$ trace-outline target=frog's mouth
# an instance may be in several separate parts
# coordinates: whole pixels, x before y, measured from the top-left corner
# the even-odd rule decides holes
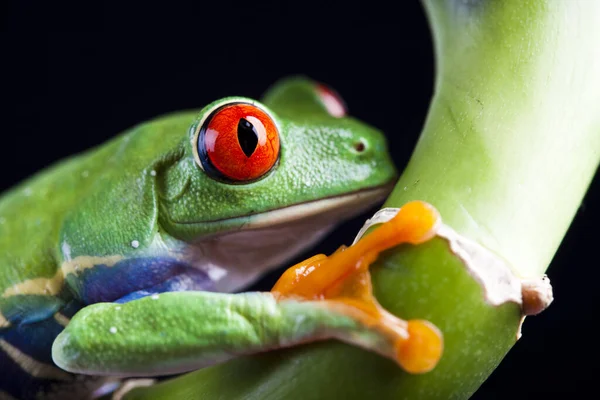
[[[359,190],[348,194],[333,196],[291,205],[284,207],[263,212],[252,215],[203,221],[171,221],[176,225],[202,225],[206,227],[212,225],[237,227],[236,231],[267,228],[277,225],[294,223],[296,221],[309,219],[315,216],[331,216],[338,220],[359,214],[384,199],[392,190],[394,186],[394,181],[381,186]],[[210,237],[228,235],[230,232],[212,234]]]
[[[371,207],[376,203],[384,200],[387,195],[392,191],[394,185],[386,185],[386,186],[370,189],[365,189],[352,193],[339,196],[335,196],[293,205],[254,215],[246,219],[247,223],[240,229],[246,230],[251,229],[259,229],[282,224],[289,224],[299,220],[308,219],[315,216],[321,216],[326,214],[330,214],[338,220],[359,214],[363,211]]]

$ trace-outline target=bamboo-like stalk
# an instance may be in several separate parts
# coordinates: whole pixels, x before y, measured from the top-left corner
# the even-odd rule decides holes
[[[424,130],[412,158],[386,205],[394,208],[415,199],[428,201],[439,210],[446,225],[493,251],[511,266],[515,274],[528,279],[542,276],[565,233],[598,166],[600,150],[600,2],[581,0],[558,1],[552,0],[424,0],[433,32],[437,62],[437,77],[435,93]],[[406,399],[466,399],[482,384],[515,342],[521,316],[520,307],[512,302],[493,307],[484,301],[481,286],[475,282],[444,240],[438,238],[418,247],[402,246],[387,253],[372,269],[374,292],[382,305],[402,318],[427,318],[444,332],[445,352],[439,365],[430,373],[419,375],[404,374],[395,364],[376,355],[336,342],[319,343],[242,359],[192,373],[171,382],[132,392],[127,398],[313,399],[334,398],[357,399],[373,398]]]

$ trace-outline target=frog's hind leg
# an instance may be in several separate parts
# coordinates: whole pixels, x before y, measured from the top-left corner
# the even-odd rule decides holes
[[[138,379],[128,379],[121,381],[117,388],[112,393],[111,400],[122,400],[128,393],[134,389],[142,387],[147,387],[151,386],[157,382],[157,379],[145,378],[140,378]]]
[[[63,324],[68,317],[61,312],[49,318],[36,322],[11,326],[0,331],[0,365],[2,366],[0,376],[0,399],[60,399],[73,398],[82,399],[91,398],[90,394],[98,387],[102,385],[106,378],[74,375],[61,369],[54,364],[51,357],[51,346],[54,339],[64,328]]]

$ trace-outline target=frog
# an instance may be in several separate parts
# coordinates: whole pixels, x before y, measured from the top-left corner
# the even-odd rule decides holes
[[[139,124],[98,146],[60,161],[5,191],[0,198],[0,364],[0,399],[94,398],[110,379],[139,375],[126,367],[111,367],[111,356],[117,365],[123,354],[109,354],[105,372],[73,367],[66,357],[65,329],[77,315],[91,307],[110,304],[110,312],[94,308],[101,316],[120,308],[132,310],[135,318],[135,306],[161,297],[194,296],[202,318],[196,321],[200,337],[214,327],[210,322],[229,314],[233,303],[249,309],[260,309],[265,303],[243,292],[252,283],[323,239],[336,225],[382,202],[392,189],[398,174],[382,131],[348,115],[345,103],[333,88],[302,75],[280,79],[258,100],[241,96],[230,96],[216,100],[202,108],[170,113]],[[197,362],[177,356],[163,362],[148,363],[153,369],[143,374],[160,375],[183,372],[219,361],[219,356],[207,356]],[[272,348],[237,337],[217,343],[218,351],[227,353],[230,348],[250,348],[254,352]],[[190,318],[196,308],[186,306],[187,297],[179,297],[174,313]],[[265,329],[268,319],[246,320],[256,330]],[[172,354],[186,353],[179,345],[166,341],[161,347],[173,346]],[[81,345],[80,353],[102,353],[103,349]],[[295,308],[295,317],[316,312],[314,306],[311,310]],[[315,323],[328,318],[316,315]],[[108,332],[118,336],[114,326]]]

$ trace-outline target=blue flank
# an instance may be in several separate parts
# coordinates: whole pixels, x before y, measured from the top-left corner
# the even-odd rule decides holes
[[[192,271],[187,271],[185,275],[178,275],[171,278],[150,288],[133,292],[115,301],[117,303],[124,303],[144,297],[154,294],[169,292],[196,290],[210,291],[214,290],[214,284],[206,274],[200,271],[194,270]]]
[[[51,348],[53,340],[64,328],[51,317],[43,321],[27,324],[23,324],[8,328],[0,333],[0,338],[15,347],[21,352],[40,362],[50,365],[54,365],[51,356]],[[39,391],[45,392],[51,390],[52,386],[59,384],[63,385],[68,382],[36,378],[24,370],[10,357],[4,351],[0,351],[0,364],[2,368],[0,375],[0,388],[18,399],[33,399]]]
[[[15,347],[21,352],[41,362],[48,364],[53,365],[50,351],[52,343],[58,334],[63,330],[63,326],[58,323],[54,318],[49,318],[43,321],[30,324],[22,324],[8,329],[8,331],[1,334],[1,338]]]
[[[170,288],[178,287],[175,291],[186,290],[210,290],[212,283],[207,275],[203,272],[193,268],[189,265],[172,258],[162,257],[147,257],[145,258],[134,258],[122,260],[110,267],[103,265],[97,265],[84,271],[78,275],[71,274],[66,277],[69,286],[75,293],[76,297],[86,304],[91,304],[99,302],[112,302],[139,291],[147,291],[151,294],[174,290]],[[176,282],[166,283],[176,277],[189,277],[190,281],[187,286]],[[144,297],[140,295],[134,298]]]
[[[63,328],[54,318],[54,313],[59,312],[67,318],[71,318],[83,306],[99,302],[117,302],[122,303],[150,295],[172,291],[201,290],[210,291],[215,287],[207,274],[175,259],[163,257],[148,257],[122,260],[111,267],[101,264],[85,270],[77,275],[69,274],[66,278],[67,286],[58,296],[38,295],[16,295],[1,300],[0,307],[3,315],[11,322],[11,326],[0,329],[0,338],[15,347],[24,354],[40,362],[54,366],[51,356],[51,349],[53,341]],[[6,353],[0,349],[0,391],[4,391],[17,399],[34,399],[41,393],[51,394],[55,390],[65,390],[65,385],[75,386],[93,382],[92,376],[82,379],[72,375],[73,379],[68,382],[36,378],[30,375]]]

